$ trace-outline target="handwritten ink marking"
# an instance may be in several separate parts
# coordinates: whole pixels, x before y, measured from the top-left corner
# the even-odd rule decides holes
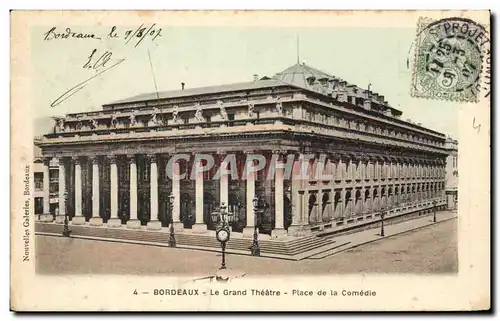
[[[68,39],[72,38],[77,39],[94,39],[101,40],[101,38],[92,33],[85,33],[75,32],[70,29],[72,28],[66,28],[65,31],[61,32],[56,32],[56,27],[52,27],[49,31],[44,34],[44,39],[45,41],[49,41],[55,39]]]
[[[130,36],[126,42],[127,45],[129,41],[140,31],[143,26],[143,24],[141,24],[141,26],[135,30],[131,37]],[[131,34],[132,30],[129,30],[125,32],[125,39],[127,39],[127,37]]]
[[[114,25],[108,35],[109,38],[118,38],[118,35],[116,31],[117,27],[115,26]]]
[[[102,55],[92,64],[91,62],[95,53],[96,53],[97,49],[93,49],[93,50],[89,57],[88,56],[88,61],[84,64],[83,68],[86,68],[98,71],[99,68],[104,68],[106,67],[106,63],[108,63],[111,58],[112,54],[111,52],[107,51]]]
[[[133,30],[132,29],[125,31],[125,35],[126,45],[130,42],[132,38],[139,38],[134,47],[138,47],[139,44],[148,36],[153,37],[152,40],[153,41],[158,37],[159,37],[163,36],[161,35],[162,29],[160,28],[155,28],[156,24],[157,23],[154,23],[148,28],[142,24],[133,32]]]
[[[478,124],[476,127],[476,121],[474,116],[473,121],[473,129],[477,129],[477,133],[479,134],[481,128],[481,124]]]
[[[151,26],[145,34],[144,32],[141,38],[136,44],[134,47],[137,47],[140,43],[147,35],[156,24],[155,23],[151,25]]]
[[[117,62],[110,66],[98,72],[93,76],[82,82],[74,86],[68,90],[59,97],[53,102],[52,102],[50,106],[54,107],[58,105],[66,100],[84,88],[88,83],[88,82],[97,77],[101,75],[107,71],[110,70],[124,61],[126,60],[124,58],[117,61]],[[103,66],[102,63],[100,66],[104,67]],[[97,60],[96,65],[98,61]]]

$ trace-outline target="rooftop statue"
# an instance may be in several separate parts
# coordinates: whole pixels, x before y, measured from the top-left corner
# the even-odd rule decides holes
[[[64,118],[59,118],[58,121],[57,125],[60,131],[63,132],[65,131],[65,123]]]
[[[248,117],[250,118],[254,118],[255,114],[254,109],[254,105],[253,103],[249,103],[248,108]]]
[[[131,116],[130,114],[129,118],[130,123],[133,127],[136,123],[136,119],[135,112],[137,111],[133,110]]]
[[[228,115],[226,110],[223,104],[223,101],[219,100],[217,103],[217,105],[218,105],[220,109],[220,113],[223,120],[227,120],[228,119]]]
[[[118,117],[119,112],[115,112],[112,117],[111,122],[111,126],[114,128],[116,128],[118,123],[117,117]]]
[[[179,116],[179,112],[178,107],[176,104],[174,107],[173,105],[173,110],[172,115],[173,119],[172,120],[174,124],[178,124],[180,121]]]
[[[195,113],[195,119],[199,122],[204,122],[205,120],[203,116],[203,112],[200,106],[199,105]]]
[[[279,115],[283,115],[283,106],[281,101],[277,101],[276,106],[277,111]]]

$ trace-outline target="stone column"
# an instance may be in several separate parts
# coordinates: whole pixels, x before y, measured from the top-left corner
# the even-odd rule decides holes
[[[275,227],[272,231],[272,236],[278,237],[286,234],[286,230],[284,228],[284,177],[283,158],[283,154],[278,151],[278,156],[276,159],[275,185]]]
[[[195,184],[196,184],[195,189],[195,223],[192,227],[192,230],[198,232],[203,232],[207,230],[207,225],[203,222],[204,200],[204,182],[203,171],[199,170],[198,166],[202,168],[201,159],[197,165],[196,169]],[[221,177],[221,192],[222,190],[222,175]],[[225,205],[228,206],[228,204],[226,201]],[[222,197],[221,202],[222,204]]]
[[[127,228],[133,229],[137,229],[141,228],[141,223],[138,219],[137,212],[137,167],[135,155],[129,155],[128,158],[129,168],[130,166],[129,175],[130,175],[129,182],[129,203],[130,201],[129,209],[130,213],[129,214],[129,219],[127,222]]]
[[[353,215],[353,201],[355,197],[354,193],[355,191],[356,190],[352,189],[350,191],[350,198],[346,200],[347,204],[347,206],[345,209],[347,212],[346,218],[351,218]]]
[[[360,190],[359,188],[360,196],[360,198],[358,207],[356,211],[356,214],[360,214],[363,215],[364,213],[364,200],[365,188],[363,187],[362,186]],[[356,198],[355,196],[355,202],[358,202]],[[356,192],[357,194],[357,191]]]
[[[157,159],[157,155],[153,154],[147,156],[150,161],[150,219],[147,223],[147,229],[152,230],[161,230],[162,225],[158,218],[158,172]]]
[[[174,196],[174,199],[172,213],[175,231],[182,231],[184,227],[183,223],[180,220],[180,166],[177,161],[172,164],[172,192]]]
[[[250,172],[248,169],[246,172],[246,225],[243,231],[243,237],[252,237],[254,232],[255,216],[253,203],[253,199],[255,195],[255,178],[256,172]],[[252,159],[247,158],[246,163],[246,168],[249,169],[254,165]]]
[[[81,165],[81,161],[79,157],[74,157],[73,160],[75,165],[74,170],[75,168],[75,180],[74,178],[75,186],[75,195],[74,193],[75,199],[74,203],[75,205],[75,215],[72,219],[72,225],[81,225],[85,224],[85,218],[82,214],[82,180]]]
[[[63,223],[64,221],[64,217],[66,213],[66,199],[65,194],[66,190],[65,177],[65,163],[64,158],[60,157],[58,160],[59,164],[59,184],[58,197],[59,201],[58,214],[56,217],[56,223]]]
[[[321,173],[318,177],[315,177],[316,185],[318,188],[318,195],[317,199],[318,205],[317,210],[318,208],[318,213],[316,221],[321,224],[321,229],[324,229],[323,210],[323,191],[322,187],[324,182],[320,179],[320,175],[324,173],[324,162],[317,154],[314,160],[314,174]],[[354,170],[352,169],[353,163],[350,159],[350,165],[351,177],[353,184],[355,179],[354,174]],[[325,210],[326,213],[326,207]]]
[[[49,222],[53,221],[53,216],[50,212],[50,166],[49,168],[50,162],[50,158],[44,158],[43,161],[43,213],[40,217],[40,221]]]
[[[121,220],[118,216],[118,186],[117,163],[117,159],[115,155],[109,156],[110,160],[110,199],[111,205],[110,203],[111,214],[106,226],[110,227],[121,227]]]
[[[341,190],[340,196],[341,194],[341,202],[339,212],[340,210],[340,218],[342,219],[346,219],[346,216],[348,203],[346,199],[346,190],[347,189],[343,188]]]
[[[92,216],[90,220],[89,219],[89,224],[92,225],[99,226],[103,224],[103,220],[100,216],[100,200],[99,193],[100,195],[99,174],[99,157],[95,155],[92,159],[93,166],[92,164]]]
[[[297,178],[300,174],[303,159],[303,155],[296,155],[293,165],[291,177],[291,184],[292,218],[292,222],[288,230],[288,235],[296,235],[302,232],[302,228],[301,225],[308,225],[303,220],[302,214],[305,195],[303,190],[301,190],[302,180],[301,178]]]
[[[371,192],[372,194],[372,190],[368,190],[368,192],[369,194],[367,199],[365,199],[366,189],[368,188],[365,188],[365,191],[364,191],[362,196],[363,200],[363,210],[365,214],[370,214],[372,211],[372,207],[371,203],[372,197]]]
[[[228,197],[228,175],[221,172],[220,179],[220,204],[224,203],[227,207],[229,206]],[[224,160],[226,159],[224,159],[226,155],[225,153],[219,153],[220,160],[221,164],[220,163],[220,168],[226,169],[227,165],[227,164]]]

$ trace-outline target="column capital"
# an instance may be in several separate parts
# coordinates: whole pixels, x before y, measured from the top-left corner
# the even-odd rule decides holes
[[[146,156],[147,160],[151,163],[157,163],[158,157],[158,155],[156,154],[147,154]]]
[[[275,155],[277,155],[277,161],[282,161],[287,157],[288,153],[288,152],[284,150],[276,149],[277,150],[272,150],[273,157]]]
[[[65,161],[64,157],[59,157],[58,160],[58,164],[61,165],[65,165]]]
[[[136,163],[136,155],[134,154],[130,154],[132,155],[126,155],[127,162],[130,164]]]
[[[344,152],[340,152],[336,154],[339,156],[339,160],[342,161],[348,160],[350,158],[348,153]]]
[[[364,155],[360,153],[354,153],[352,158],[354,162],[358,163],[362,161],[364,157]]]
[[[380,156],[383,161],[386,162],[391,161],[391,156],[386,154]]]
[[[376,156],[372,154],[367,154],[369,155],[366,155],[368,162],[368,163],[372,163],[376,160]]]
[[[343,154],[342,152],[342,156],[347,160],[350,161],[354,160],[355,156],[355,153],[351,152],[344,152]]]
[[[100,156],[96,155],[92,156],[89,157],[92,162],[92,164],[97,165],[99,165],[100,161]]]
[[[117,155],[109,155],[107,156],[110,162],[110,164],[116,164],[117,162]]]
[[[227,151],[225,150],[217,150],[216,152],[216,156],[217,155],[221,157],[225,157],[223,156],[227,155]]]
[[[74,156],[71,158],[75,165],[79,165],[81,164],[81,160],[79,156]]]
[[[328,159],[332,161],[333,162],[338,162],[340,160],[341,156],[337,153],[331,153],[329,154],[328,155]]]

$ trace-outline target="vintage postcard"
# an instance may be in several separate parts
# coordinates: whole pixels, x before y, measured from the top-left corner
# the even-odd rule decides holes
[[[484,310],[490,308],[490,11],[18,11],[11,12],[11,308],[16,311],[423,311]]]

